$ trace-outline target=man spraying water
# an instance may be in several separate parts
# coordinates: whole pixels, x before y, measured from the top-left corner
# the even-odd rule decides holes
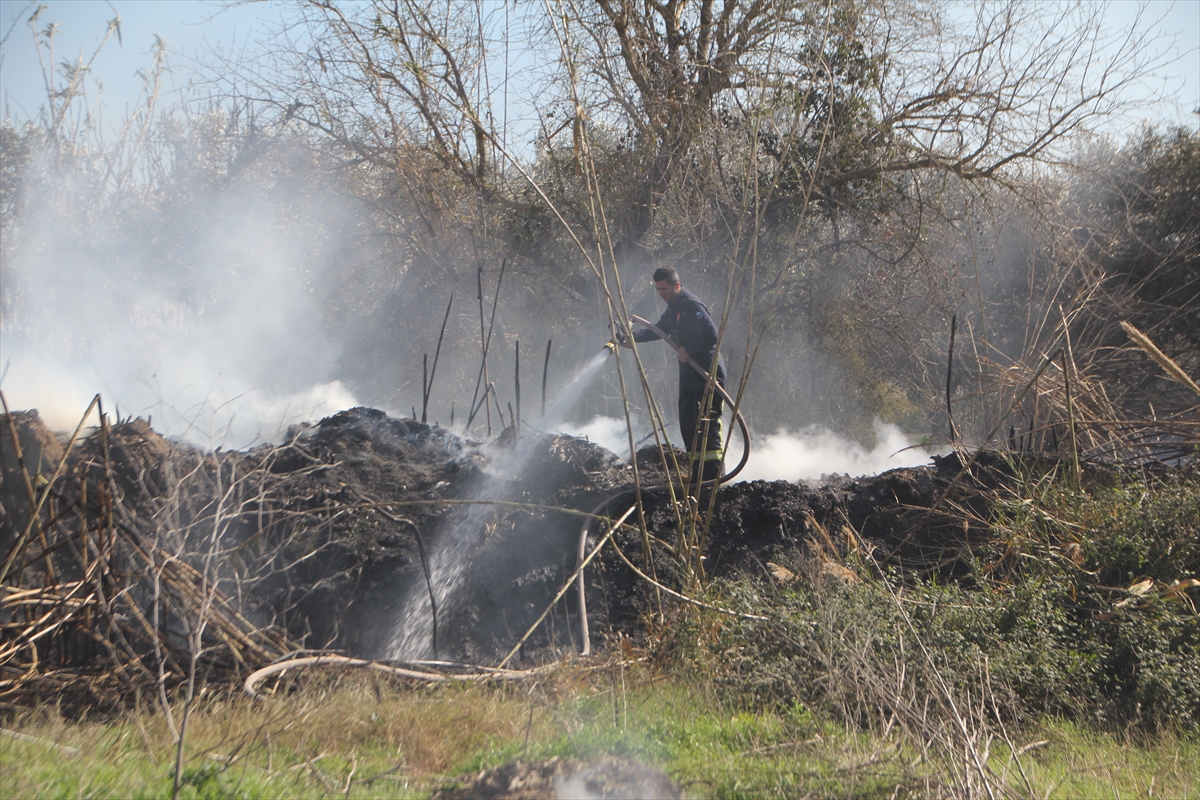
[[[689,363],[694,359],[705,371],[712,368],[717,346],[718,330],[706,305],[682,286],[675,268],[661,267],[652,274],[657,295],[668,305],[655,326],[678,343],[679,377],[678,408],[681,434],[688,452],[693,474],[707,480],[719,477],[724,454],[721,431],[723,401],[720,393],[715,391],[705,398],[706,379]],[[660,338],[654,330],[646,328],[634,332],[633,341],[647,342]],[[723,388],[726,376],[723,360],[718,359],[715,371],[716,380]],[[619,341],[620,346],[631,348],[629,341]]]

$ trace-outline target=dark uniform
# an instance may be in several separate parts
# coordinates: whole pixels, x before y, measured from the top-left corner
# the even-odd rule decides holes
[[[705,478],[717,477],[723,457],[721,422],[723,403],[721,395],[714,391],[708,416],[707,444],[698,440],[697,433],[703,424],[701,416],[704,399],[705,380],[690,364],[679,362],[679,391],[678,406],[681,432],[685,445],[690,451],[695,441],[697,451],[694,455],[697,459],[703,450],[705,463],[703,473]],[[706,306],[690,291],[682,288],[655,325],[686,350],[690,357],[707,371],[711,371],[718,338],[718,330]],[[660,338],[651,329],[642,329],[634,332],[634,341],[645,342]],[[715,378],[723,387],[725,383],[725,368],[723,360],[718,360]]]

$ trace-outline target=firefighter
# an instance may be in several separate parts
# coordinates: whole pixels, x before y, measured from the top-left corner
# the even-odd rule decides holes
[[[656,326],[680,345],[677,355],[679,362],[679,385],[678,406],[681,436],[688,451],[693,476],[700,475],[706,480],[719,478],[724,454],[721,427],[723,404],[721,395],[713,390],[708,401],[708,414],[704,414],[706,380],[690,364],[693,359],[706,371],[712,371],[717,346],[718,330],[707,307],[691,292],[683,287],[674,268],[661,266],[652,275],[657,294],[668,306]],[[655,332],[647,328],[634,332],[633,339],[639,342],[648,342],[659,338]],[[717,360],[714,376],[723,388],[726,376],[723,360]],[[631,347],[630,342],[620,342],[623,347]]]

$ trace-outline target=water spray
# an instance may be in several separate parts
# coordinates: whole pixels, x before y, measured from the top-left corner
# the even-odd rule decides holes
[[[471,505],[455,512],[443,523],[446,527],[436,549],[423,560],[429,567],[426,584],[430,602],[424,604],[418,600],[419,590],[413,587],[387,650],[388,659],[410,659],[426,651],[426,642],[432,642],[435,654],[437,645],[437,608],[445,606],[466,574],[465,548],[471,532],[479,530],[485,522],[487,502],[499,500],[505,488],[504,481],[494,477],[485,477],[470,492]],[[538,427],[551,427],[572,408],[602,369],[608,357],[622,342],[619,333],[587,362],[579,367],[573,379],[543,413]],[[731,480],[743,469],[749,458],[749,432],[746,423],[729,394],[693,359],[691,365],[729,403],[742,432],[744,452],[738,465],[723,477],[700,481],[696,488],[710,487]],[[583,573],[589,559],[585,551],[590,522],[581,530],[577,576],[580,598],[583,656],[591,653],[583,586]],[[507,468],[519,471],[532,453],[533,439],[518,444],[507,461]],[[611,495],[591,513],[599,517],[611,504],[636,494],[636,488]],[[472,418],[489,402],[489,394],[498,407],[493,384],[489,384],[472,408]],[[644,319],[633,317],[633,321],[651,329],[678,352],[679,346],[670,337]],[[642,493],[653,493],[669,490],[669,485],[641,487]],[[620,521],[609,530],[613,533],[621,526]],[[568,579],[564,591],[571,585]]]
[[[590,634],[587,618],[586,595],[583,569],[587,538],[593,519],[602,515],[610,504],[637,493],[638,487],[609,496],[596,507],[581,528],[577,553],[577,583],[579,599],[582,647],[581,655],[590,655]],[[689,358],[688,362],[727,403],[734,412],[734,417],[742,434],[743,442],[743,452],[739,463],[726,474],[720,477],[701,481],[697,486],[697,493],[704,488],[717,486],[721,483],[730,481],[740,473],[748,461],[750,452],[750,436],[748,426],[735,401],[720,384],[694,359]],[[672,338],[648,320],[635,315],[630,320],[651,330],[677,353],[682,348]],[[642,494],[651,494],[668,490],[669,484],[640,487]],[[614,353],[623,340],[619,334],[603,346],[605,350]]]
[[[689,358],[688,362],[723,399],[734,412],[734,417],[742,433],[743,443],[743,453],[740,461],[733,469],[719,478],[709,479],[701,482],[700,486],[710,486],[717,483],[727,483],[739,474],[748,462],[750,450],[750,437],[748,426],[735,401],[721,385],[694,359]],[[644,318],[635,315],[630,318],[632,322],[642,325],[655,333],[677,353],[682,348],[672,338],[655,325]],[[615,353],[617,347],[623,345],[625,339],[619,334],[603,345],[605,351]],[[643,491],[667,487],[663,487],[643,487]]]
[[[427,582],[429,602],[420,602],[420,587],[414,584],[402,605],[402,612],[385,652],[390,660],[411,659],[429,652],[427,642],[432,646],[436,656],[437,638],[437,610],[447,608],[468,572],[469,561],[466,556],[475,532],[483,528],[490,513],[487,503],[504,499],[507,484],[502,475],[482,475],[467,489],[467,499],[474,502],[467,506],[455,509],[440,523],[442,532],[426,560],[431,577]],[[605,348],[581,366],[565,389],[547,408],[537,426],[543,428],[553,427],[577,402],[603,368],[609,352]],[[504,466],[509,473],[521,471],[535,449],[536,439],[519,437],[514,448],[507,455]],[[489,402],[494,402],[499,412],[494,383],[490,382],[473,409],[472,417]],[[510,418],[515,426],[518,415],[510,412]]]

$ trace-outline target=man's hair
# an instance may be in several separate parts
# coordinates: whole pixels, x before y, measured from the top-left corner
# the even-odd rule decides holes
[[[659,267],[653,274],[653,282],[667,281],[672,284],[680,283],[678,272],[672,267]]]

